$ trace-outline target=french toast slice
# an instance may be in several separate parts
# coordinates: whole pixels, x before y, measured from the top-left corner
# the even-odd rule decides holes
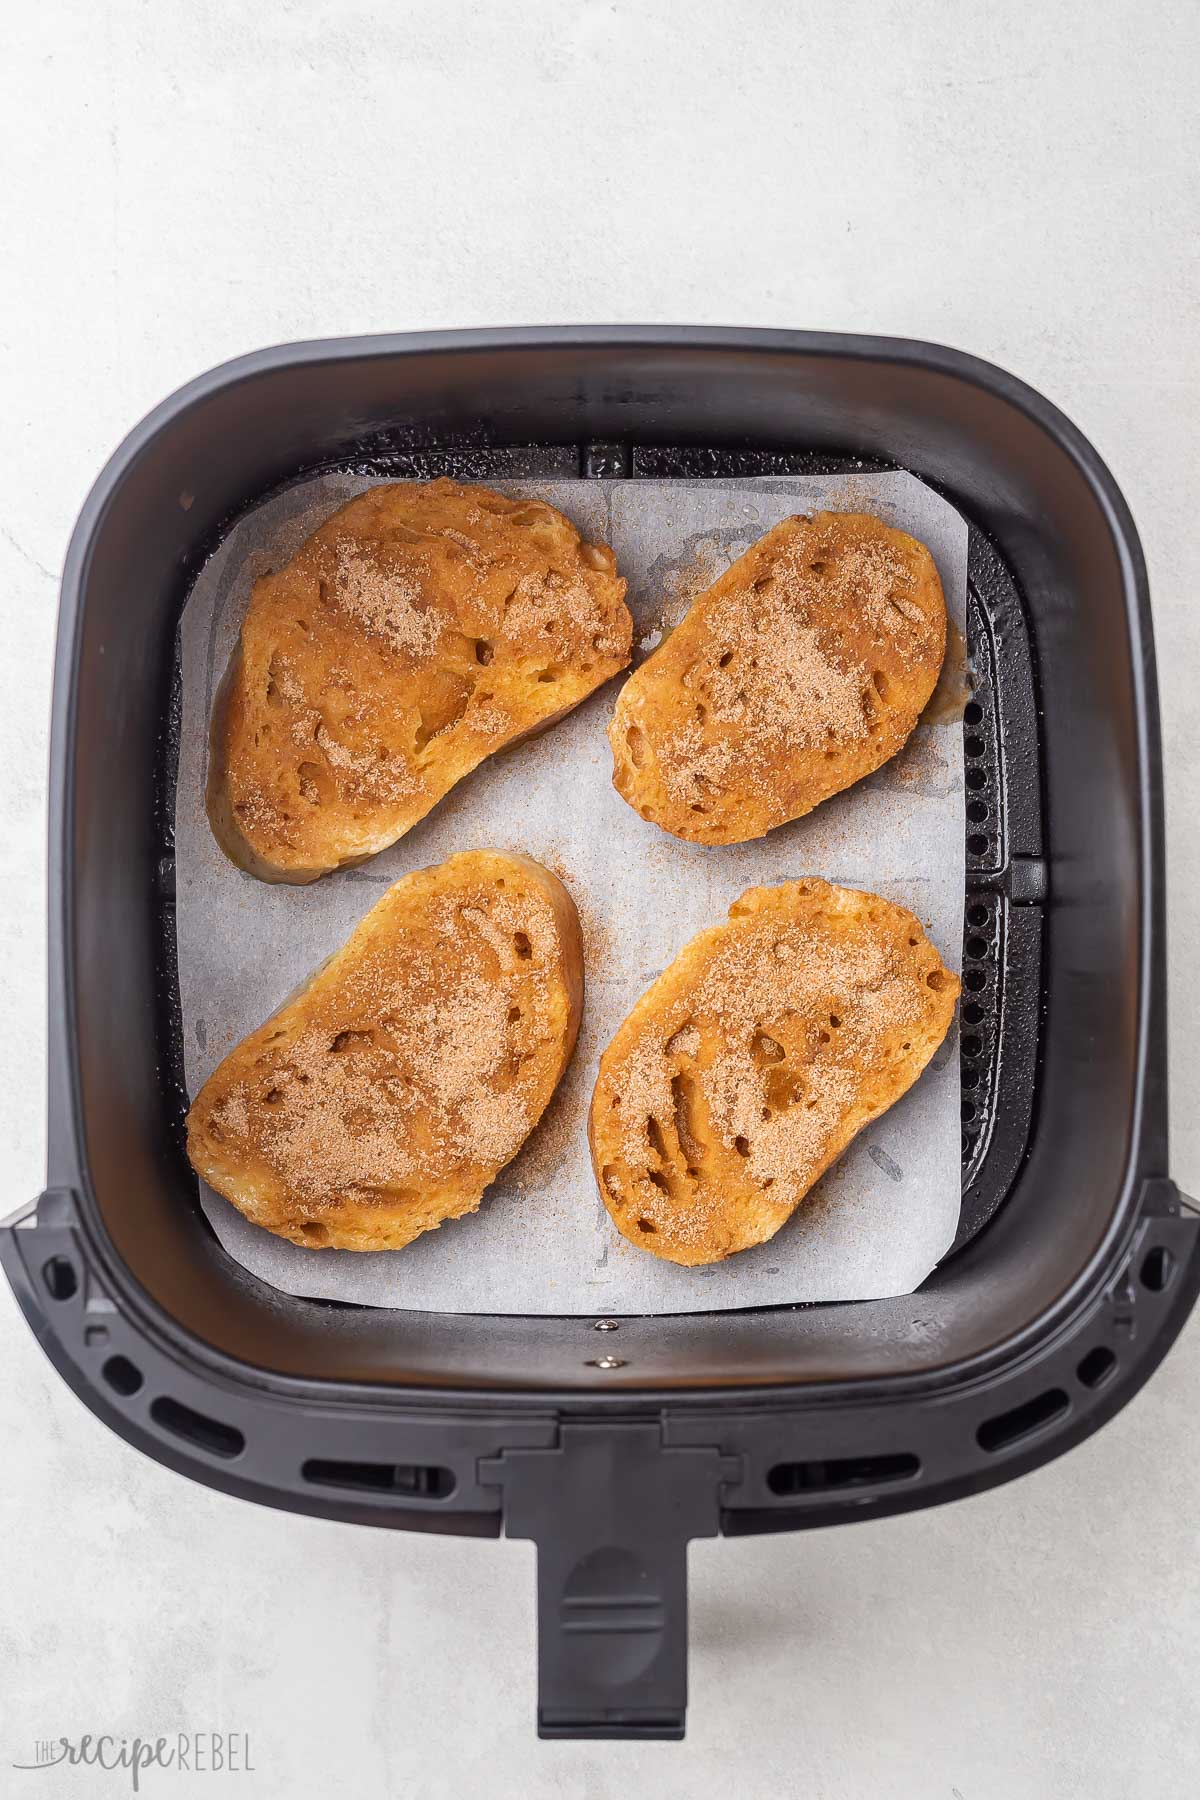
[[[584,541],[572,523],[551,506],[443,479],[378,485],[342,507],[317,529],[283,568],[255,582],[238,644],[219,691],[211,722],[207,809],[216,840],[236,864],[266,881],[305,883],[335,868],[361,862],[395,842],[486,757],[560,719],[630,661],[632,624],[611,549]]]
[[[947,611],[934,559],[919,541],[867,514],[827,513],[786,519],[771,529],[695,601],[681,623],[623,685],[609,728],[616,790],[643,817],[683,840],[716,845],[747,841],[800,816],[883,765],[903,747],[935,687],[945,652]]]
[[[689,1266],[713,1263],[772,1237],[860,1130],[892,1105],[916,1080],[947,1033],[960,987],[910,911],[872,894],[809,879],[747,890],[730,908],[728,922],[699,933],[641,997],[601,1057],[590,1113],[590,1143],[600,1194],[620,1233],[632,1243],[666,1260]]]
[[[582,1009],[583,961],[578,915],[564,885],[541,865],[522,855],[479,849],[407,875],[391,886],[336,953],[276,1013],[232,1050],[205,1082],[187,1114],[187,1152],[196,1171],[253,1222],[304,1247],[376,1250],[400,1248],[425,1231],[478,1208],[484,1190],[534,1129],[572,1055]]]

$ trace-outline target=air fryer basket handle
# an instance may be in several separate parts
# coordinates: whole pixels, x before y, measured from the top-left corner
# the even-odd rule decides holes
[[[506,1535],[536,1541],[538,1561],[538,1732],[542,1738],[682,1738],[687,1688],[687,1544],[691,1538],[718,1534],[721,1483],[738,1478],[738,1461],[710,1448],[665,1447],[659,1422],[564,1422],[554,1449],[513,1449],[480,1463],[480,1480],[503,1488]]]

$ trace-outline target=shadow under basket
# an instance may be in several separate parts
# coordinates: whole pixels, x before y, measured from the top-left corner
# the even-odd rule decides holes
[[[547,1737],[680,1737],[686,1701],[686,1542],[696,1536],[796,1529],[898,1512],[981,1490],[1042,1463],[1092,1432],[1138,1389],[1177,1334],[1200,1286],[1197,1219],[1167,1176],[1161,752],[1146,571],[1120,491],[1085,439],[1048,402],[1002,371],[941,347],[881,339],[734,330],[593,328],[397,336],[281,347],[220,367],[165,402],[121,445],[87,500],[65,563],[55,681],[51,772],[49,1142],[47,1191],[0,1232],[0,1258],[28,1319],[54,1365],[89,1407],[136,1447],[205,1483],[269,1505],[358,1523],[537,1540],[540,1732]],[[176,627],[191,578],[232,520],[281,485],[333,465],[388,477],[576,475],[582,480],[902,467],[945,493],[970,523],[969,645],[975,686],[963,723],[968,813],[962,1026],[964,1220],[955,1248],[917,1293],[892,1300],[640,1319],[428,1315],[317,1303],[268,1290],[226,1256],[205,1223],[182,1145],[183,1093],[173,946]]]

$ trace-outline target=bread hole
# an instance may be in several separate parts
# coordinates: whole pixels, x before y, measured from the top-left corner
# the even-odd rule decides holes
[[[769,1071],[766,1080],[767,1111],[786,1111],[804,1096],[804,1080],[801,1074],[784,1066],[776,1066]]]
[[[818,1041],[822,1044],[827,1044],[831,1042],[831,1037],[828,1031],[822,1029],[818,1034]]]
[[[639,769],[643,767],[645,755],[645,741],[643,731],[636,725],[632,725],[627,728],[625,735],[630,758],[635,768]]]
[[[705,1153],[694,1125],[696,1101],[695,1085],[690,1076],[680,1073],[672,1078],[671,1085],[674,1121],[678,1142],[690,1169],[698,1168],[703,1161]]]
[[[884,671],[877,669],[872,672],[872,685],[879,698],[886,701],[890,686],[889,680]]]
[[[512,938],[517,957],[521,960],[529,960],[532,955],[532,947],[530,937],[523,931],[517,931]]]
[[[817,574],[822,574],[826,572],[828,564],[822,560],[817,560],[810,563],[810,571]]]
[[[841,1017],[835,1014],[829,1015],[829,1024],[831,1028],[836,1029],[840,1028],[842,1022]]]
[[[707,814],[708,808],[702,804],[694,802],[690,804],[690,810],[700,814]]]
[[[752,1043],[752,1052],[756,1061],[762,1064],[777,1063],[784,1060],[785,1052],[782,1046],[767,1033],[760,1031],[755,1036]]]
[[[674,1033],[665,1046],[666,1054],[671,1056],[680,1055],[694,1055],[699,1047],[699,1036],[697,1028],[692,1021],[688,1021]]]
[[[338,1033],[329,1046],[330,1054],[340,1054],[373,1046],[375,1039],[373,1030],[368,1029],[347,1029]]]
[[[308,1240],[314,1243],[324,1243],[328,1241],[328,1231],[326,1226],[320,1223],[306,1220],[301,1227],[302,1235]]]
[[[647,1135],[651,1146],[655,1153],[664,1164],[669,1163],[670,1159],[664,1134],[661,1126],[657,1118],[652,1115],[647,1120]]]
[[[763,593],[769,591],[775,584],[775,577],[772,573],[757,578],[752,584],[754,593]]]
[[[637,1227],[643,1234],[650,1235],[656,1234],[658,1229],[654,1222],[645,1217],[640,1217],[637,1221]]]
[[[940,992],[945,989],[947,982],[947,977],[944,971],[940,969],[933,969],[926,975],[926,985],[935,992]]]
[[[718,667],[723,669],[728,667],[732,663],[734,653],[731,651],[725,651],[718,660]]]
[[[453,728],[461,720],[470,702],[474,689],[473,680],[446,671],[427,677],[428,689],[419,703],[419,721],[414,740],[414,748],[418,752],[424,749],[432,739]]]
[[[329,586],[325,579],[318,580],[318,603],[320,607],[325,608],[329,607]]]
[[[695,717],[698,723],[703,724],[707,718],[707,709],[703,703],[697,703],[695,710]]]
[[[302,798],[311,805],[320,803],[322,796],[320,783],[323,771],[319,764],[309,761],[300,763],[297,772],[299,791]]]
[[[558,675],[556,671],[549,669],[542,669],[537,676],[538,683],[543,684],[553,683],[558,679]]]
[[[225,1135],[223,1131],[214,1121],[210,1121],[208,1125],[208,1135],[211,1141],[218,1144],[224,1143],[225,1139]]]
[[[255,734],[255,740],[256,744],[266,741],[269,741],[272,735],[272,727],[268,724],[264,724]]]
[[[475,659],[481,665],[486,666],[492,662],[494,654],[494,647],[487,639],[476,639],[474,647]]]
[[[520,1020],[522,1016],[521,1008],[515,1005],[508,1008],[507,1019],[507,1024],[514,1024]]]
[[[835,760],[838,758],[839,752],[833,749],[827,749],[824,753],[824,760]]]
[[[277,1086],[273,1086],[262,1098],[262,1104],[269,1107],[275,1107],[283,1103],[283,1091]]]
[[[650,1183],[658,1189],[665,1195],[670,1196],[670,1184],[666,1177],[659,1171],[649,1171],[647,1177]]]
[[[750,1150],[749,1140],[744,1136],[739,1134],[734,1141],[734,1147],[737,1153],[743,1157],[748,1157]]]

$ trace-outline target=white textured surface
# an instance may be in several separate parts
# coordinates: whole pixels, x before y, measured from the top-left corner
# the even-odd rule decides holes
[[[1139,520],[1153,585],[1167,755],[1176,1177],[1200,1191],[1194,972],[1200,947],[1196,785],[1200,775],[1200,484],[1196,94],[1200,17],[1193,3],[1072,3],[662,4],[205,4],[43,1],[7,12],[0,131],[5,471],[1,511],[0,934],[7,1028],[0,1043],[0,1126],[7,1207],[41,1184],[45,725],[58,565],[75,512],[103,457],[131,423],[173,386],[224,357],[273,340],[376,329],[557,320],[680,320],[873,330],[939,339],[1005,363],[1065,407],[1110,462]],[[573,1795],[604,1800],[650,1784],[665,1796],[802,1794],[820,1800],[1186,1800],[1200,1784],[1197,1386],[1200,1322],[1194,1322],[1148,1389],[1100,1437],[1026,1481],[945,1510],[805,1537],[704,1544],[692,1551],[692,1708],[685,1746],[539,1745],[533,1739],[532,1551],[526,1546],[378,1534],[274,1515],[189,1485],[126,1448],[81,1408],[42,1357],[4,1292],[0,1306],[0,1792],[59,1797],[127,1792],[116,1776],[10,1773],[40,1735],[89,1730],[247,1729],[254,1740],[254,1777],[146,1777],[153,1795]]]

